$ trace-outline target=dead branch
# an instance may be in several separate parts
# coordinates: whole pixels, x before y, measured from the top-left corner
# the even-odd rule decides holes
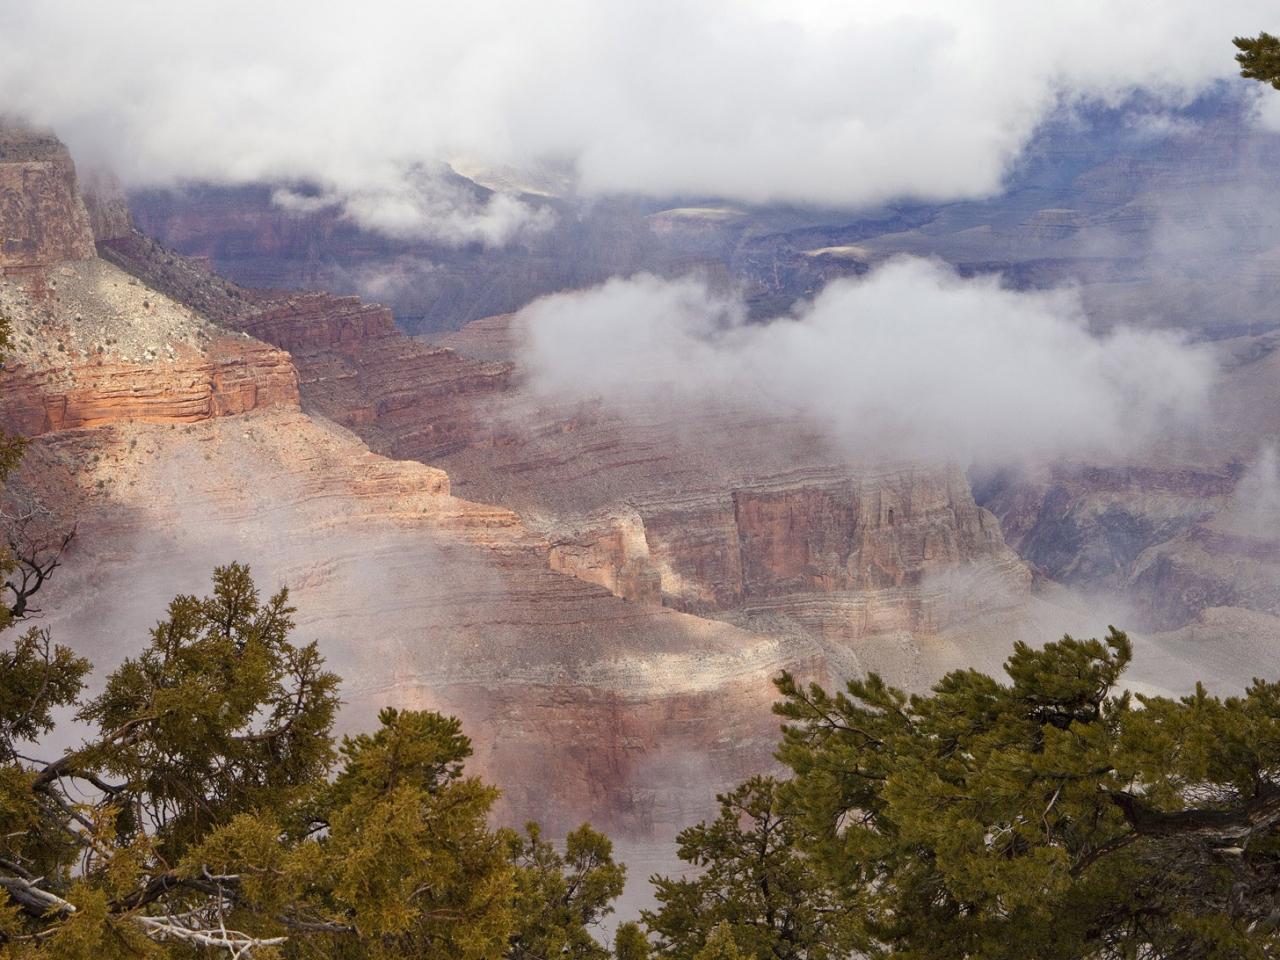
[[[207,930],[182,925],[165,918],[139,916],[134,918],[146,931],[149,936],[160,941],[177,941],[194,945],[226,950],[233,960],[250,957],[253,951],[260,948],[280,945],[287,942],[288,937],[258,938],[221,926],[216,929]]]
[[[76,907],[62,898],[39,887],[42,878],[27,879],[19,876],[0,875],[0,885],[24,912],[36,917],[63,916],[76,912]]]
[[[231,904],[223,896],[217,896],[198,907],[177,914],[169,913],[158,916],[135,915],[132,919],[143,927],[148,936],[159,941],[175,941],[227,951],[232,960],[247,960],[256,949],[284,944],[288,938],[284,936],[262,938],[227,928],[225,921],[225,911]],[[227,877],[235,881],[239,877]]]
[[[40,609],[30,602],[61,564],[63,556],[76,535],[76,524],[64,529],[55,524],[52,512],[37,500],[31,499],[0,510],[0,533],[8,547],[12,568],[2,586],[11,595],[3,601],[13,619],[20,620],[39,615]]]

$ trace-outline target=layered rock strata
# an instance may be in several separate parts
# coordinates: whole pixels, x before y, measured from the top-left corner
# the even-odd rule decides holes
[[[181,358],[162,367],[108,363],[64,370],[22,366],[5,378],[5,396],[0,403],[11,429],[27,437],[82,427],[94,427],[121,421],[161,423],[187,423],[259,410],[298,407],[297,375],[286,353],[260,342],[227,336],[212,341],[203,355]]]
[[[503,787],[502,820],[541,819],[554,834],[588,819],[618,834],[665,835],[713,810],[715,791],[769,765],[775,735],[770,678],[785,667],[819,679],[827,676],[823,651],[805,638],[768,635],[617,597],[608,588],[553,570],[550,544],[509,509],[454,497],[447,473],[431,465],[383,457],[299,397],[297,370],[287,352],[249,335],[250,328],[337,363],[386,337],[403,346],[385,311],[340,298],[251,296],[157,250],[132,233],[121,238],[119,217],[97,217],[104,251],[120,264],[132,248],[155,258],[138,274],[163,278],[165,290],[87,254],[88,220],[74,192],[71,167],[15,175],[13,154],[0,159],[0,183],[18,183],[21,194],[5,214],[39,212],[18,266],[0,279],[0,306],[15,323],[17,349],[0,373],[0,425],[33,437],[7,495],[35,495],[80,533],[43,599],[47,626],[104,671],[137,649],[173,594],[204,590],[214,564],[248,560],[264,589],[290,585],[302,639],[315,639],[343,679],[343,730],[366,727],[380,706],[432,707],[459,714],[476,743],[476,770]],[[393,392],[353,406],[348,420],[375,422],[398,406]],[[446,375],[437,382],[441,402],[462,390]],[[505,375],[500,365],[473,374],[473,385]],[[238,331],[214,321],[243,320]]]
[[[156,249],[137,243],[128,249],[112,244],[113,256],[140,276],[170,276],[160,285],[221,300],[211,311],[291,352],[299,371],[303,406],[356,431],[376,451],[446,467],[464,495],[513,508],[549,541],[551,567],[605,588],[630,602],[746,622],[786,620],[789,628],[854,649],[872,635],[933,636],[957,622],[1015,606],[1027,599],[1030,575],[1001,539],[998,522],[974,503],[965,477],[958,470],[844,464],[807,424],[722,409],[688,411],[656,405],[621,415],[594,404],[548,403],[523,389],[518,362],[519,334],[509,317],[487,318],[434,345],[400,335],[389,313],[351,298],[226,293],[164,268]],[[956,604],[948,577],[964,570],[968,600]]]
[[[343,730],[365,728],[382,705],[438,708],[461,716],[478,749],[476,769],[503,787],[502,820],[539,819],[558,832],[587,819],[625,835],[665,834],[708,812],[714,791],[768,764],[775,734],[769,678],[785,667],[819,679],[826,676],[820,649],[797,638],[773,638],[666,610],[625,603],[603,589],[549,569],[546,542],[526,529],[512,512],[451,497],[444,472],[413,462],[393,461],[371,453],[350,434],[293,410],[279,408],[178,424],[125,420],[45,434],[32,445],[18,482],[54,497],[58,511],[79,521],[77,545],[46,600],[49,627],[105,668],[137,648],[169,596],[202,590],[213,565],[237,559],[249,562],[265,588],[289,584],[303,639],[315,639],[343,679]]]
[[[52,135],[23,127],[0,125],[0,273],[35,268],[62,261],[94,257],[94,240],[87,212],[76,188],[75,170],[67,149]]]

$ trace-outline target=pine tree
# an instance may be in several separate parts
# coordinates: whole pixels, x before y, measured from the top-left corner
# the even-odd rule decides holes
[[[692,960],[707,949],[717,931],[746,956],[770,960],[819,960],[847,955],[852,942],[842,911],[799,848],[799,826],[784,808],[778,781],[768,777],[754,777],[733,791],[719,797],[720,817],[684,830],[678,837],[678,855],[693,867],[690,877],[653,877],[659,909],[643,913],[644,922],[655,937],[657,955]]]
[[[694,955],[694,960],[746,960],[751,955],[743,952],[738,946],[730,926],[726,923],[720,923],[713,928],[707,938],[703,947]]]
[[[649,960],[652,953],[650,944],[642,926],[638,922],[630,921],[619,925],[615,933],[613,950],[613,954],[616,960]]]
[[[506,955],[513,960],[538,960],[555,957],[565,960],[607,960],[609,951],[594,938],[592,931],[612,910],[612,902],[624,891],[625,867],[613,861],[611,840],[584,824],[567,836],[563,854],[543,838],[537,823],[529,823],[524,836],[508,833],[509,856],[517,868],[515,906],[519,920]],[[630,947],[636,947],[634,939],[623,941]]]
[[[1104,641],[1066,638],[1039,651],[1019,643],[1007,663],[1005,684],[973,671],[951,672],[926,696],[909,696],[872,675],[834,696],[783,677],[781,713],[787,720],[780,756],[795,774],[782,790],[813,868],[860,926],[870,953],[916,958],[1255,957],[1280,948],[1275,931],[1280,911],[1280,685],[1257,680],[1241,697],[1218,699],[1201,690],[1182,700],[1131,695],[1116,688],[1133,652],[1126,636],[1114,630]]]
[[[1253,38],[1236,37],[1232,42],[1240,52],[1235,56],[1241,68],[1241,76],[1268,84],[1280,90],[1280,38],[1261,31],[1258,36]]]
[[[78,716],[99,731],[95,742],[65,759],[57,776],[74,777],[89,771],[120,782],[108,791],[117,810],[115,828],[125,839],[145,833],[163,859],[176,863],[193,843],[242,812],[277,814],[309,795],[334,759],[329,733],[336,712],[338,676],[325,670],[316,644],[296,645],[289,638],[294,625],[286,589],[263,601],[246,566],[235,564],[215,569],[211,597],[178,596],[169,605],[167,618],[152,628],[150,642],[139,657],[125,660],[109,677],[102,693],[85,705]]]
[[[89,664],[36,630],[22,635],[0,661],[0,960],[113,960],[126,957],[180,958],[210,955],[358,960],[402,958],[549,960],[550,956],[606,960],[608,953],[589,933],[622,890],[624,875],[606,838],[585,826],[571,833],[561,853],[531,824],[525,836],[488,826],[497,790],[464,771],[472,748],[457,719],[429,711],[382,710],[376,730],[333,742],[338,678],[327,671],[314,644],[295,644],[287,591],[262,599],[247,568],[234,564],[215,570],[210,597],[177,596],[142,652],[110,674],[101,695],[80,703]],[[92,734],[84,745],[48,762],[33,761],[26,743],[51,731],[56,709],[77,705]]]

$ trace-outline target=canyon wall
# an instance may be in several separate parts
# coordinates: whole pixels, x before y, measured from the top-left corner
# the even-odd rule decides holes
[[[211,567],[234,559],[250,563],[264,590],[287,584],[298,611],[298,637],[318,642],[331,667],[343,677],[341,730],[367,729],[381,706],[431,707],[459,715],[476,744],[475,770],[503,788],[500,819],[512,824],[534,817],[559,834],[587,819],[622,836],[664,836],[711,811],[715,791],[769,764],[776,733],[770,678],[784,667],[816,679],[829,678],[821,649],[796,638],[776,638],[658,608],[626,603],[605,590],[551,570],[545,541],[528,531],[512,512],[451,497],[445,473],[415,462],[395,461],[372,454],[349,433],[293,410],[277,408],[180,424],[123,420],[45,434],[33,443],[17,481],[79,524],[76,544],[44,600],[47,626],[104,670],[136,650],[171,595],[204,590]]]
[[[182,359],[163,366],[105,363],[77,368],[68,375],[64,370],[18,367],[5,380],[5,395],[0,401],[0,412],[11,430],[27,437],[82,427],[93,427],[120,421],[163,423],[185,423],[273,408],[296,408],[299,402],[296,373],[286,353],[259,342],[228,336],[210,342],[206,355]]]
[[[41,599],[52,634],[96,663],[96,678],[138,649],[174,594],[204,591],[214,564],[247,560],[265,591],[287,583],[298,610],[298,637],[315,641],[343,681],[342,731],[368,728],[382,705],[435,708],[459,714],[476,745],[475,771],[503,787],[499,818],[514,825],[533,817],[560,835],[586,819],[620,836],[665,836],[714,810],[714,792],[770,765],[776,735],[771,678],[785,668],[816,679],[830,678],[824,650],[807,638],[765,634],[616,596],[609,589],[554,570],[551,544],[510,509],[455,497],[445,470],[380,455],[302,396],[291,354],[248,334],[251,329],[339,365],[385,338],[417,358],[418,345],[397,335],[386,311],[340,297],[248,294],[135,236],[118,237],[119,220],[99,219],[102,251],[121,264],[131,249],[153,259],[131,274],[106,261],[82,257],[88,226],[82,205],[45,202],[48,179],[17,179],[36,194],[10,209],[41,210],[38,251],[0,279],[0,307],[13,321],[16,347],[0,372],[0,424],[33,439],[4,495],[39,498],[62,524],[77,524],[78,537]],[[501,380],[509,368],[500,364],[437,378],[433,405]],[[346,420],[371,423],[407,405],[393,390],[352,403]],[[425,349],[437,362],[461,363],[450,350]],[[15,182],[5,166],[29,161],[0,158],[0,182]],[[336,414],[348,398],[336,390],[329,399]],[[336,382],[354,390],[356,373]],[[215,321],[243,319],[238,330]],[[80,237],[61,247],[49,238]]]
[[[1000,518],[1008,542],[1042,575],[1092,596],[1117,602],[1135,629],[1171,631],[1232,616],[1242,629],[1280,637],[1280,621],[1259,627],[1280,614],[1280,472],[1276,458],[1276,438],[1280,436],[1280,335],[1270,332],[1228,339],[1214,344],[1221,373],[1199,432],[1167,439],[1160,449],[1102,464],[1052,464],[980,479],[977,484],[980,501]],[[1241,611],[1241,616],[1223,614],[1228,607]]]
[[[996,519],[974,503],[965,476],[955,468],[845,463],[807,423],[724,410],[674,410],[659,405],[622,414],[591,404],[559,404],[528,394],[518,364],[519,337],[510,317],[487,318],[433,345],[400,334],[388,311],[346,297],[255,293],[211,287],[158,247],[111,244],[107,255],[177,295],[218,299],[212,314],[290,351],[298,370],[303,407],[355,431],[373,450],[446,468],[459,494],[512,508],[547,541],[551,568],[599,586],[634,604],[659,607],[751,625],[769,623],[845,649],[846,662],[857,663],[860,643],[871,636],[931,637],[962,621],[1015,608],[1030,598],[1030,574],[1003,542]],[[957,570],[965,570],[967,599],[960,604],[943,580]]]
[[[74,165],[66,148],[50,134],[21,127],[0,124],[0,272],[42,267],[64,260],[79,260],[94,256],[94,240],[87,212],[77,190]]]
[[[130,205],[140,228],[169,248],[199,258],[224,275],[249,288],[325,290],[387,301],[405,326],[420,331],[453,329],[473,319],[515,309],[541,294],[598,283],[617,273],[683,268],[691,258],[667,251],[649,229],[642,206],[625,199],[603,199],[585,208],[539,192],[521,195],[522,202],[539,210],[545,228],[522,235],[519,242],[502,246],[434,241],[430,238],[395,237],[361,227],[337,202],[301,213],[272,201],[279,187],[297,193],[300,184],[233,186],[194,185],[175,191],[151,190],[131,194]],[[459,176],[453,178],[457,188],[482,200],[491,192],[481,184]]]

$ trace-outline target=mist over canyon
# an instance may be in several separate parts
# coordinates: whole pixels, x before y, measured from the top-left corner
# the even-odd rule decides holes
[[[1047,458],[1142,450],[1175,430],[1195,428],[1214,378],[1211,357],[1171,335],[1122,327],[1094,337],[1074,295],[1002,290],[996,277],[962,280],[942,263],[906,258],[890,260],[861,278],[834,280],[789,316],[749,324],[743,299],[717,297],[699,280],[662,281],[648,274],[593,289],[539,299],[516,317],[526,342],[523,354],[535,393],[614,400],[666,398],[677,407],[713,403],[808,419],[828,431],[836,445],[853,457],[930,462],[1009,464]]]
[[[1273,671],[1280,645],[1280,98],[1235,77],[1229,38],[1265,27],[1266,4],[1085,3],[1035,10],[1001,2],[819,3],[566,4],[558,11],[492,0],[451,8],[384,1],[358,17],[344,4],[0,3],[0,315],[13,332],[0,371],[0,429],[30,441],[0,489],[0,521],[39,503],[41,521],[77,531],[40,595],[41,627],[106,672],[134,655],[174,594],[202,591],[214,566],[244,560],[265,587],[289,586],[299,631],[342,677],[338,732],[370,730],[383,707],[453,714],[475,743],[467,768],[500,788],[491,823],[541,822],[557,843],[585,819],[666,870],[676,832],[717,812],[716,794],[779,767],[775,679],[783,672],[836,689],[873,672],[917,695],[954,669],[997,673],[1013,645],[1126,628],[1139,655],[1124,684],[1142,694],[1227,693]],[[633,870],[629,917],[652,893]],[[68,709],[62,747],[80,736]]]

